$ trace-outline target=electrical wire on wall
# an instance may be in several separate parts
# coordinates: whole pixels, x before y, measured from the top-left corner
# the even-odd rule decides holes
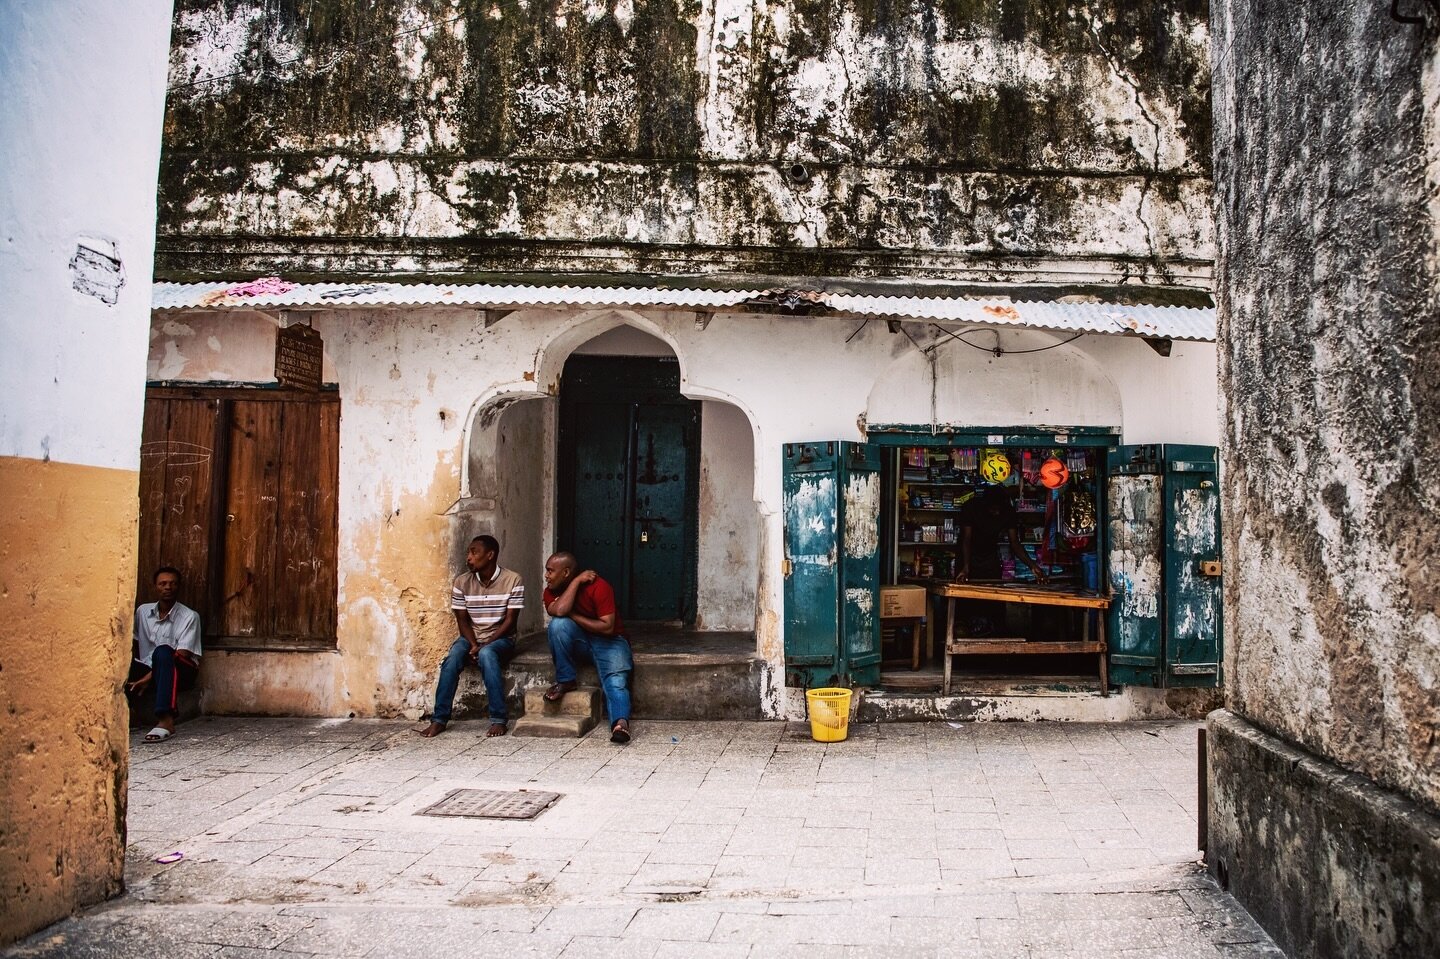
[[[988,347],[973,343],[961,336],[936,324],[930,324],[934,330],[966,345],[974,349],[989,353],[998,358],[1005,355],[1014,354],[1027,354],[1043,352],[1063,346],[1076,340],[1085,335],[1084,331],[1078,332],[1066,339],[1046,346],[1026,349],[1004,349],[998,345],[998,334],[996,346]],[[945,341],[938,341],[929,348],[934,350]]]

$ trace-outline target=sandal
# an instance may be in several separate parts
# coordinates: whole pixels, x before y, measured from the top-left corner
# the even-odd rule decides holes
[[[631,741],[628,720],[622,719],[617,721],[613,724],[610,739],[612,743],[625,744]]]
[[[576,689],[577,685],[576,681],[559,682],[555,683],[544,693],[543,698],[548,702],[557,702],[561,700],[565,694]]]
[[[492,722],[489,727],[486,734],[486,738],[491,738],[500,737],[506,735],[508,730],[506,724],[501,722]]]

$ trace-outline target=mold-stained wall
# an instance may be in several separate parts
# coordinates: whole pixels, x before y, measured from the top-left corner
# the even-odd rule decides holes
[[[553,526],[556,402],[548,397],[519,401],[508,406],[501,414],[496,465],[498,493],[495,506],[497,520],[490,532],[502,541],[502,563],[520,573],[526,587],[526,603],[518,624],[521,634],[545,628],[542,596],[544,563],[549,554]],[[457,573],[463,569],[462,563],[452,563]]]
[[[751,631],[755,622],[755,598],[759,572],[758,537],[759,516],[754,498],[755,470],[754,446],[750,421],[743,410],[731,404],[714,400],[702,402],[698,548],[697,629]]]
[[[0,143],[6,144],[0,174],[0,462],[0,614],[7,627],[0,648],[0,937],[0,946],[121,890],[129,715],[121,688],[129,659],[133,605],[140,435],[154,237],[155,197],[171,4],[153,1],[120,5],[100,0],[76,0],[65,4],[0,4]]]
[[[1224,475],[1228,707],[1269,732],[1440,811],[1440,488],[1432,478],[1440,437],[1440,328],[1434,313],[1440,289],[1440,219],[1435,202],[1440,155],[1440,70],[1433,30],[1392,20],[1388,4],[1359,4],[1326,10],[1223,3],[1216,10],[1218,62],[1216,105],[1219,209],[1226,227],[1217,297],[1222,326],[1221,376],[1226,407]]]
[[[933,383],[929,361],[906,336],[874,322],[856,333],[857,321],[719,313],[701,330],[690,312],[522,309],[487,327],[474,310],[420,309],[340,309],[314,315],[341,394],[339,647],[337,654],[241,653],[227,655],[207,679],[207,709],[338,715],[420,714],[433,692],[435,664],[454,634],[447,591],[469,537],[488,530],[502,536],[507,562],[540,560],[553,545],[554,403],[565,361],[578,349],[666,349],[680,361],[682,393],[703,403],[699,610],[703,629],[754,629],[758,654],[772,665],[763,706],[771,716],[782,710],[780,455],[784,442],[862,438],[860,425],[883,392],[889,422],[929,425],[937,387],[952,398],[949,412],[962,419],[967,396],[980,403],[994,425],[1052,425],[1082,414],[1105,425],[1126,427],[1132,416],[1149,423],[1165,411],[1193,442],[1215,442],[1217,423],[1194,399],[1209,390],[1209,411],[1215,409],[1213,361],[1172,364],[1137,341],[1138,354],[1112,348],[1107,337],[1088,336],[1046,353],[1010,355]],[[274,342],[255,333],[255,315],[241,312],[167,311],[155,315],[151,359],[169,358],[175,378],[249,379]],[[1074,404],[1037,407],[1024,392],[1035,380],[1034,357],[1062,356]],[[1061,343],[1057,334],[1024,333],[1028,347]],[[1141,368],[1151,389],[1116,387]],[[915,323],[910,334],[926,344],[936,334]],[[538,597],[538,571],[521,570]],[[1214,348],[1187,343],[1192,357]],[[527,609],[527,622],[539,623],[538,609]]]
[[[792,276],[895,276],[986,281],[1046,278],[1059,282],[1169,282],[1207,287],[1212,245],[1206,3],[1199,0],[1052,2],[1029,0],[875,3],[870,0],[551,0],[260,3],[255,0],[180,0],[176,12],[162,184],[160,275],[394,271],[728,273]]]

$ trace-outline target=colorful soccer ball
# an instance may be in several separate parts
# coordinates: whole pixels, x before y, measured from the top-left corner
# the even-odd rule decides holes
[[[1011,474],[1011,465],[1007,455],[1001,450],[990,450],[985,453],[980,465],[980,474],[985,481],[996,484],[1005,482]]]
[[[1044,462],[1040,469],[1040,481],[1046,488],[1054,490],[1063,487],[1068,481],[1070,477],[1070,472],[1066,465],[1058,458],[1052,457]]]

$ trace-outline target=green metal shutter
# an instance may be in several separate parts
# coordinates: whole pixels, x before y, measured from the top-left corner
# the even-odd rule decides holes
[[[880,645],[879,598],[879,509],[882,495],[879,450],[866,444],[828,441],[785,445],[783,452],[784,576],[786,685],[796,687],[871,685],[879,682]]]
[[[824,443],[786,444],[783,453],[783,472],[785,660],[787,686],[805,688],[839,684],[841,667],[837,640],[839,629],[839,499],[836,442]]]
[[[1163,681],[1162,663],[1165,499],[1162,448],[1154,445],[1122,446],[1108,453],[1107,469],[1108,578],[1113,601],[1108,612],[1109,678],[1117,685],[1161,686]]]
[[[852,685],[879,685],[881,660],[879,602],[880,570],[879,519],[882,496],[879,450],[872,445],[841,442],[840,474],[841,483],[840,526],[842,534],[842,575],[841,616],[845,670]]]
[[[1222,620],[1222,589],[1220,571],[1220,506],[1216,447],[1169,445],[1165,447],[1165,516],[1166,686],[1214,687],[1220,683]]]

